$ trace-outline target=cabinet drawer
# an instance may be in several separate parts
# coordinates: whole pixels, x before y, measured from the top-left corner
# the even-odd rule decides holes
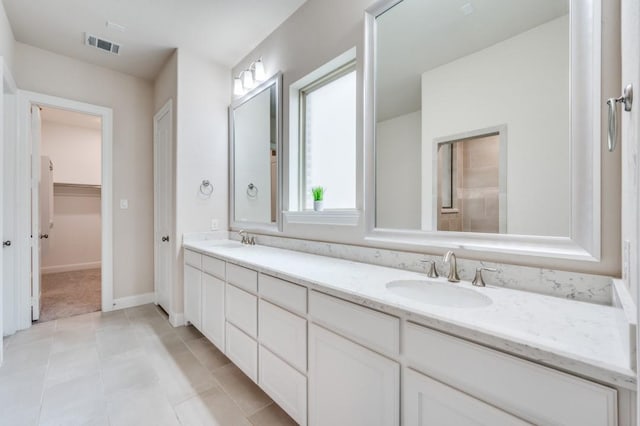
[[[259,384],[266,393],[294,420],[301,425],[306,425],[307,415],[307,382],[306,377],[281,360],[267,349],[261,346],[259,347]]]
[[[257,297],[238,288],[231,285],[227,284],[225,293],[226,301],[226,319],[253,337],[257,337]]]
[[[184,251],[184,263],[192,266],[199,269],[202,269],[202,255],[199,253],[186,249]]]
[[[220,279],[225,280],[225,262],[221,260],[207,256],[206,255],[202,257],[202,267],[203,271]]]
[[[307,353],[306,349],[307,343],[307,321],[264,300],[260,300],[259,305],[259,328],[260,342],[265,346],[291,364],[300,371],[306,372],[307,362]]]
[[[307,289],[299,285],[266,275],[261,274],[259,278],[259,291],[260,295],[274,303],[297,313],[304,315],[307,313]]]
[[[617,425],[617,395],[615,390],[527,361],[414,324],[407,323],[405,337],[406,356],[409,364],[436,379],[535,424],[547,424],[592,426]]]
[[[226,348],[225,355],[231,360],[250,378],[257,383],[257,377],[258,345],[256,341],[228,322],[226,324]]]
[[[257,272],[250,269],[238,266],[233,264],[227,263],[226,268],[226,276],[227,282],[231,283],[241,288],[253,293],[257,293]]]
[[[395,317],[330,296],[311,290],[309,297],[309,311],[314,320],[327,326],[344,335],[357,340],[369,347],[394,355],[399,353],[399,319]]]

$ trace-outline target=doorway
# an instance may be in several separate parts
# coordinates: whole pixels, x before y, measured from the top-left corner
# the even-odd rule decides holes
[[[40,148],[39,215],[33,218],[40,222],[40,233],[38,237],[40,248],[40,312],[34,312],[34,318],[42,322],[98,311],[101,307],[101,175],[102,120],[99,116],[50,107],[40,107]]]
[[[58,187],[57,192],[68,198],[77,197],[79,191],[88,198],[93,197],[94,209],[97,202],[100,206],[99,264],[85,259],[78,262],[82,268],[92,268],[99,277],[99,288],[100,307],[102,311],[113,311],[113,211],[112,166],[113,111],[108,108],[28,91],[18,91],[19,142],[17,183],[18,193],[17,249],[21,254],[17,264],[20,279],[15,283],[18,299],[15,322],[17,330],[29,328],[33,321],[40,320],[43,284],[41,277],[42,272],[48,273],[71,272],[52,269],[40,269],[56,265],[49,263],[59,240],[55,241],[52,235],[60,232],[56,225],[65,221],[56,219],[55,186],[56,168],[60,173],[63,168],[56,166],[57,160],[53,161],[53,213],[53,226],[40,216],[41,193],[42,157],[46,152],[42,150],[42,112],[51,109],[59,113],[75,113],[88,115],[99,119],[100,125],[99,199],[96,193],[98,189],[96,183],[86,184],[82,187]],[[76,290],[74,297],[80,299],[83,295]],[[44,172],[49,172],[46,159]],[[65,206],[63,202],[58,204],[59,209]],[[72,268],[77,268],[78,264],[71,263]],[[74,197],[68,196],[71,189]],[[75,237],[80,237],[77,231]]]

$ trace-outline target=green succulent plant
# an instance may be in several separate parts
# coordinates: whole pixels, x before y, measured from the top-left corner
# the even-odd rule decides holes
[[[313,197],[314,201],[322,201],[324,197],[324,195],[325,189],[321,186],[317,186],[319,187],[312,187],[311,190]]]

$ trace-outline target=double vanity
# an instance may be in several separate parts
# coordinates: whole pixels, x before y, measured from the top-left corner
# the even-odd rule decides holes
[[[602,425],[626,424],[634,414],[635,374],[631,367],[634,328],[627,308],[574,301],[493,286],[477,287],[467,282],[451,283],[445,278],[429,278],[423,274],[260,245],[251,246],[228,240],[204,240],[184,242],[185,320],[194,325],[299,424],[324,425],[470,424],[501,425],[531,424]],[[627,294],[614,294],[617,305],[625,305]]]

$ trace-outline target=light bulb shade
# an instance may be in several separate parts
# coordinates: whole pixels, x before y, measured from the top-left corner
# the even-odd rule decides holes
[[[237,78],[234,78],[233,93],[234,95],[239,96],[243,95],[244,94],[244,90],[243,88],[241,79],[239,77],[235,77]]]
[[[261,60],[259,60],[254,63],[254,78],[257,82],[261,82],[265,80],[265,72],[264,65]]]
[[[242,83],[243,87],[245,90],[249,90],[253,88],[254,84],[252,73],[250,70],[246,70],[243,72],[242,79]]]

